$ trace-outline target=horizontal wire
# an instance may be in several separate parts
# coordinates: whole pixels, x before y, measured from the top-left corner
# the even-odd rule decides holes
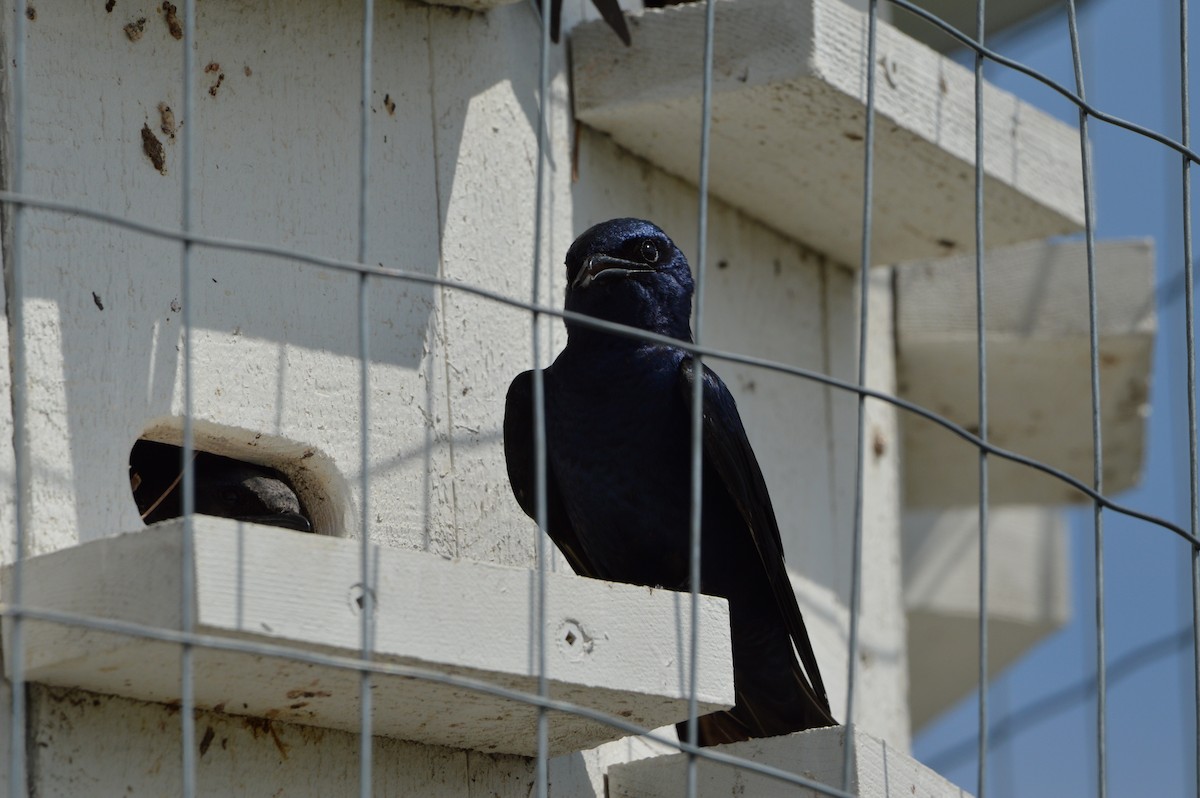
[[[443,673],[418,667],[378,661],[367,661],[357,657],[318,653],[282,645],[180,631],[137,623],[42,608],[22,607],[0,602],[0,616],[55,623],[162,642],[183,644],[200,648],[274,657],[302,663],[364,673],[407,678],[455,687],[585,718],[634,735],[638,735],[701,759],[751,772],[837,798],[855,798],[852,794],[785,770],[689,744],[595,709],[494,684],[483,680]]]
[[[1068,88],[1030,67],[988,48],[934,14],[906,0],[887,0],[892,4],[912,13],[928,22],[986,58],[1036,80],[1059,94],[1093,118],[1153,140],[1174,150],[1194,162],[1200,163],[1200,154],[1176,140],[1144,126],[1104,112],[1093,106]]]
[[[371,266],[351,261],[321,256],[263,243],[215,237],[158,226],[71,204],[8,191],[0,191],[0,202],[82,217],[160,238],[176,241],[189,241],[196,245],[227,251],[236,251],[290,260],[354,274],[366,274],[442,287],[466,293],[512,307],[560,318],[581,325],[622,336],[670,346],[695,354],[793,376],[882,401],[930,421],[989,454],[1022,465],[1056,479],[1112,511],[1169,531],[1200,550],[1200,538],[1171,521],[1116,502],[1064,471],[1027,456],[1000,447],[983,440],[960,425],[909,400],[809,369],[768,359],[711,348],[585,315],[510,297],[489,289],[428,274]]]

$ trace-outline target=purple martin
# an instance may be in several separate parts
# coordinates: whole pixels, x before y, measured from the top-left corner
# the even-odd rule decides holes
[[[544,372],[547,532],[578,575],[678,590],[690,590],[691,409],[696,370],[690,355],[677,347],[620,336],[567,320],[567,345]],[[834,725],[815,655],[785,567],[781,538],[766,485],[730,392],[713,370],[703,370],[701,562],[701,592],[729,600],[735,694],[734,708],[699,717],[699,743],[710,745]],[[658,226],[643,220],[625,218],[597,224],[578,238],[566,253],[566,310],[689,342],[693,279],[684,255]],[[535,470],[531,370],[514,378],[505,401],[504,442],[508,474],[517,502],[530,517],[535,515]],[[686,740],[686,723],[680,723],[680,738]]]

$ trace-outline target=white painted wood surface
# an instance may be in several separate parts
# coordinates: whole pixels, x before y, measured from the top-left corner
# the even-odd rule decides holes
[[[1064,470],[1090,485],[1092,481],[1091,389],[1085,244],[1036,242],[989,253],[985,262],[988,342],[989,441]],[[1146,240],[1101,243],[1096,250],[1097,307],[1105,490],[1110,495],[1134,485],[1141,474],[1144,452],[1152,349],[1156,330],[1153,245]],[[899,394],[972,430],[978,425],[974,257],[903,265],[897,271],[897,339]],[[974,505],[978,501],[977,448],[907,412],[903,414],[905,499],[912,508]],[[1065,484],[1020,465],[992,458],[989,468],[991,500],[997,504],[1051,504],[1091,501]]]
[[[357,603],[362,581],[357,543],[198,516],[195,537],[196,631],[202,633],[356,657],[361,641]],[[537,687],[532,621],[536,576],[533,572],[372,546],[372,585],[377,601],[374,654],[378,660],[472,678],[535,694]],[[547,670],[552,697],[592,707],[652,728],[686,718],[690,617],[688,595],[551,573],[547,582]],[[165,522],[147,530],[93,542],[30,560],[26,565],[28,605],[171,629],[180,629],[179,570],[182,522]],[[359,727],[358,672],[247,654],[200,648],[195,656],[197,706],[236,714],[352,731]],[[482,751],[532,755],[536,750],[535,707],[419,680],[382,675],[374,677],[374,730],[378,735]],[[179,699],[179,646],[32,621],[26,626],[25,675],[29,680],[160,702]],[[702,713],[733,705],[727,605],[723,599],[703,598],[698,693]],[[624,735],[621,731],[565,713],[551,714],[550,751],[556,754],[587,748]]]
[[[33,686],[29,707],[31,772],[36,773],[36,795],[40,798],[79,798],[83,796],[179,796],[183,786],[179,709],[125,699],[51,687]],[[353,733],[200,710],[196,715],[196,770],[194,782],[197,796],[287,796],[291,798],[320,798],[359,795],[359,736]],[[533,762],[525,757],[486,754],[376,737],[372,747],[372,795],[447,798],[482,795],[492,798],[528,798],[534,781]],[[554,792],[555,796],[585,796],[585,792]]]
[[[516,3],[483,14],[400,0],[377,6],[368,261],[482,285],[522,300],[531,296],[538,23],[527,3]],[[177,437],[182,403],[177,246],[69,217],[30,212],[24,242],[30,346],[34,515],[28,530],[34,553],[53,552],[141,528],[129,491],[126,463],[136,436]],[[195,120],[175,120],[196,136],[198,230],[349,258],[355,253],[360,5],[353,0],[234,1],[199,5],[198,64],[222,69],[199,76]],[[379,546],[528,568],[533,561],[535,530],[510,495],[499,436],[504,392],[512,376],[529,366],[529,315],[454,291],[372,281],[370,536]],[[194,402],[198,439],[206,449],[281,466],[330,509],[317,522],[330,535],[355,535],[360,521],[356,280],[298,264],[199,248],[195,254]],[[32,192],[167,226],[178,222],[179,142],[163,134],[167,174],[155,171],[142,150],[141,127],[159,122],[158,102],[178,108],[180,51],[152,0],[120,0],[109,15],[101,2],[64,13],[44,5],[28,28],[27,186]],[[811,622],[834,702],[844,701],[845,624],[855,447],[854,397],[764,371],[713,363],[733,390],[772,491],[793,574]],[[854,374],[855,280],[852,270],[718,199],[711,206],[705,342],[848,377]],[[542,300],[562,301],[562,255],[575,235],[603,218],[633,214],[657,221],[695,259],[695,189],[590,129],[573,130],[562,46],[552,52],[550,192]],[[868,460],[866,653],[859,722],[897,747],[907,746],[902,606],[898,570],[898,458],[889,410],[867,408],[884,444]],[[68,773],[121,774],[178,757],[178,739],[152,731],[177,721],[158,704],[125,733],[127,745],[75,746],[67,757],[41,759],[39,790]],[[557,761],[574,794],[601,793],[606,763],[642,755],[642,741],[623,740]],[[872,385],[893,385],[891,325],[872,326]],[[105,698],[81,727],[120,738],[124,710]],[[246,762],[270,756],[276,745],[266,735],[229,738]],[[354,748],[339,744],[320,749],[331,773],[356,766]],[[561,323],[545,319],[544,365],[565,341]],[[0,481],[0,521],[11,552],[11,482]],[[590,0],[566,0],[565,21],[592,15]],[[143,14],[149,19],[141,40],[129,41],[122,26]],[[437,785],[455,767],[434,764],[428,780]],[[317,779],[326,794],[345,794],[342,781]],[[525,653],[526,629],[504,646]],[[11,458],[11,435],[0,435],[0,458]],[[871,300],[890,310],[890,287]],[[477,612],[461,601],[450,614]]]
[[[852,738],[854,765],[848,791],[862,798],[895,798],[899,796],[920,796],[924,798],[969,798],[968,794],[923,765],[885,742],[856,729]],[[807,731],[788,736],[748,741],[720,746],[716,750],[781,769],[827,785],[841,787],[845,728],[834,727]],[[674,798],[685,793],[687,755],[677,754],[613,766],[609,772],[609,797],[614,798]],[[813,791],[764,776],[700,760],[698,766],[697,797],[704,798],[751,796],[758,798],[795,798],[818,795]]]
[[[979,515],[976,507],[942,510],[908,510],[904,513],[903,542],[904,603],[907,621],[908,697],[913,727],[917,730],[975,689],[978,683],[979,607]],[[1071,575],[1066,522],[1060,509],[1029,505],[995,505],[989,513],[988,582],[989,673],[995,676],[1048,636],[1071,620]]]
[[[711,192],[769,225],[845,263],[858,265],[861,247],[866,17],[838,0],[723,0],[717,3],[712,117]],[[876,71],[875,211],[871,259],[876,264],[949,255],[974,249],[974,75],[883,23],[879,28]],[[577,27],[572,38],[575,109],[579,119],[665,170],[695,182],[699,147],[704,5],[688,4],[631,16],[633,48],[622,48],[601,22]],[[1079,146],[1075,129],[989,85],[984,95],[986,214],[989,247],[1079,230],[1083,221]]]

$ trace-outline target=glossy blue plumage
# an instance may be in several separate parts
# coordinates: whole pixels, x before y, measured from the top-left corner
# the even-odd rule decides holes
[[[578,573],[603,579],[683,590],[689,589],[690,425],[694,372],[689,355],[679,348],[619,336],[568,320],[568,345],[544,374],[547,448],[547,531]],[[700,741],[705,745],[784,733],[833,723],[811,646],[784,567],[779,533],[765,484],[730,393],[714,372],[704,369],[702,549],[701,591],[730,599],[737,707],[701,718]],[[693,281],[686,258],[660,228],[639,219],[615,219],[592,227],[577,239],[567,253],[566,309],[690,342]],[[514,493],[526,513],[534,515],[531,372],[524,372],[510,386],[505,415],[505,452]]]

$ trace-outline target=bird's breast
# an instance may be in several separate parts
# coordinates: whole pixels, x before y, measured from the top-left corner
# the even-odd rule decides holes
[[[675,368],[639,369],[628,367],[604,380],[553,379],[547,382],[547,443],[550,463],[571,521],[587,554],[604,579],[677,588],[686,581],[690,478],[689,426],[679,407]]]

